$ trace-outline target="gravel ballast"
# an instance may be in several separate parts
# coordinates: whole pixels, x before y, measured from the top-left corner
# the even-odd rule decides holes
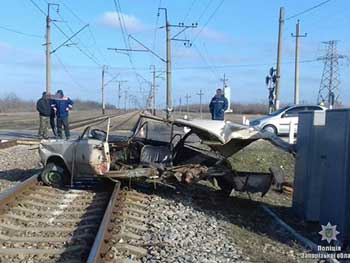
[[[150,207],[150,215],[149,219],[150,223],[150,232],[144,237],[147,244],[149,244],[149,254],[142,262],[201,262],[205,263],[226,262],[247,262],[242,255],[242,251],[231,237],[227,231],[229,227],[227,222],[223,220],[214,212],[211,214],[196,206],[192,199],[191,193],[183,193],[179,194],[165,194],[162,196],[153,195]]]
[[[0,191],[3,191],[11,187],[17,183],[26,179],[35,173],[40,166],[39,165],[40,159],[37,151],[34,146],[20,145],[4,149],[0,149]]]

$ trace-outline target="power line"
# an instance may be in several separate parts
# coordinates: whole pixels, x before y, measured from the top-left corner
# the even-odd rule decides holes
[[[41,36],[29,33],[25,33],[25,32],[14,29],[4,26],[1,26],[0,24],[0,29],[2,29],[6,31],[22,35],[35,38],[39,38],[41,39],[44,37],[42,36]]]
[[[317,8],[331,1],[332,0],[327,0],[325,1],[324,1],[316,5],[306,9],[300,12],[286,18],[285,21],[289,20],[296,17],[300,16]]]
[[[102,65],[94,58],[88,54],[82,49],[77,45],[74,46],[83,54],[93,62],[97,65],[100,66]],[[33,0],[29,0],[46,18],[47,15],[39,5]],[[55,21],[52,21],[54,26],[68,39],[69,37],[57,24]]]
[[[93,33],[90,24],[88,28],[90,36],[97,51],[106,63],[107,59],[106,57],[98,46],[98,44],[96,38]],[[64,3],[62,3],[65,8],[82,24],[89,24],[80,17],[78,15],[75,11],[66,4]],[[87,47],[84,48],[88,49]],[[104,64],[106,64],[105,62]]]
[[[126,36],[129,36],[125,23],[121,7],[119,0],[113,0],[115,8],[117,13],[120,26],[122,33],[123,39],[126,49],[131,49],[130,41],[129,37],[127,40]],[[132,68],[133,68],[136,77],[137,83],[138,81],[140,92],[142,88],[142,86],[140,80],[138,77],[132,57],[132,54],[128,51],[127,50],[127,55]]]
[[[159,19],[159,11],[158,11],[161,6],[162,2],[162,0],[159,0],[158,8],[157,9],[157,13],[155,25],[154,35],[153,38],[152,49],[155,50],[156,43],[156,39],[158,27]]]
[[[192,45],[196,48],[195,49],[199,55],[200,57],[203,61],[208,67],[208,68],[212,73],[214,76],[214,77],[218,79],[219,78],[217,73],[215,69],[208,61],[201,52],[197,46],[198,45]]]
[[[66,73],[71,79],[81,90],[85,90],[85,89],[73,76],[69,71],[65,65],[56,53],[54,53],[54,55],[61,66]]]
[[[99,64],[101,64],[98,59],[94,54],[94,53],[90,51],[88,47],[83,44],[79,37],[75,37],[78,41],[78,42],[86,51],[89,55],[90,56],[94,58],[98,63]],[[72,28],[68,23],[67,21],[66,23],[65,23],[70,32],[74,34],[75,31]],[[59,13],[58,12],[59,17],[64,21],[65,21],[64,17]]]
[[[44,16],[48,15],[42,10],[44,9],[41,9],[39,5],[34,1],[32,0],[28,0],[41,12]]]
[[[203,30],[209,23],[219,9],[221,7],[225,0],[221,0],[219,4],[217,6],[213,12],[209,17],[206,22],[202,27],[199,32],[195,35],[192,41],[193,44],[194,42],[201,33]]]
[[[209,0],[203,11],[197,20],[197,22],[199,22],[206,12],[213,1]]]
[[[77,45],[74,46],[83,54],[88,58],[94,63],[99,66],[101,66],[101,65],[95,58],[91,56],[87,53],[81,48]],[[65,37],[69,38],[69,36],[56,24],[58,23],[53,22],[53,24]]]
[[[193,7],[197,0],[192,0],[191,4],[185,16],[186,17],[184,17],[182,22],[184,23],[188,17],[193,8]],[[209,4],[211,2],[210,0]]]

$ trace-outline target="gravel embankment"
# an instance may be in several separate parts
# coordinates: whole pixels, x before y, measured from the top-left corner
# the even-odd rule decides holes
[[[152,200],[149,209],[149,233],[143,237],[148,249],[148,256],[143,258],[142,262],[148,263],[171,262],[185,263],[196,262],[206,263],[227,262],[250,262],[259,263],[266,262],[277,263],[281,262],[288,263],[307,263],[315,261],[302,259],[300,254],[305,252],[286,231],[277,225],[275,221],[260,208],[260,202],[255,201],[240,197],[232,197],[228,198],[205,183],[182,187],[177,190],[162,189],[158,188],[152,196]]]
[[[17,182],[22,181],[34,174],[37,170],[39,166],[39,157],[37,149],[31,150],[36,147],[32,146],[17,145],[19,146],[12,147],[5,149],[0,149],[0,192],[11,187],[17,183]]]
[[[247,262],[243,256],[243,252],[237,245],[234,239],[230,237],[228,230],[230,228],[228,222],[222,219],[220,215],[210,211],[202,209],[196,205],[190,192],[185,193],[180,194],[172,193],[163,193],[161,196],[153,195],[150,207],[150,232],[145,236],[145,240],[149,247],[149,255],[142,260],[147,263],[164,262],[195,262],[208,263],[231,262]]]

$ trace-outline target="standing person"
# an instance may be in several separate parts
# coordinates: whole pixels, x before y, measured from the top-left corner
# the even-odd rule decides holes
[[[42,92],[42,97],[38,100],[36,104],[36,108],[39,113],[39,121],[40,121],[38,134],[39,138],[43,139],[48,139],[48,134],[49,120],[51,112],[51,105],[47,95],[46,96],[46,92]]]
[[[53,107],[55,103],[55,101],[52,97],[50,100],[51,109],[50,120],[50,125],[53,133],[55,137],[57,137],[56,124],[56,113]]]
[[[58,90],[56,94],[58,96],[55,100],[53,105],[52,105],[57,117],[57,133],[58,137],[62,139],[63,138],[62,133],[62,125],[64,128],[65,136],[67,140],[70,138],[69,122],[68,118],[69,114],[69,112],[72,108],[73,102],[71,99],[66,96],[64,96],[64,94],[62,90]]]
[[[217,89],[216,92],[216,94],[212,99],[209,105],[210,111],[212,116],[212,120],[224,120],[224,113],[228,108],[228,102],[227,100],[222,93],[222,91],[221,89]]]

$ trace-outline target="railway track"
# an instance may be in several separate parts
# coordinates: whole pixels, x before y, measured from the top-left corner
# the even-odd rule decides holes
[[[139,259],[147,255],[146,244],[142,243],[142,235],[147,229],[146,225],[147,217],[147,207],[150,203],[148,196],[137,192],[122,189],[119,182],[102,185],[85,186],[82,184],[79,189],[56,189],[42,185],[38,179],[38,175],[35,175],[25,181],[0,194],[0,262],[65,262],[69,263],[82,262],[140,262]]]
[[[107,125],[106,121],[108,117],[110,118],[111,122],[112,123],[111,128],[115,125],[119,127],[123,126],[123,125],[139,113],[137,110],[136,112],[132,112],[121,114],[116,114],[104,116],[94,117],[96,118],[90,118],[74,122],[73,121],[70,125],[71,130],[82,130],[86,128],[87,126],[91,125],[98,128],[102,128],[105,129]]]

